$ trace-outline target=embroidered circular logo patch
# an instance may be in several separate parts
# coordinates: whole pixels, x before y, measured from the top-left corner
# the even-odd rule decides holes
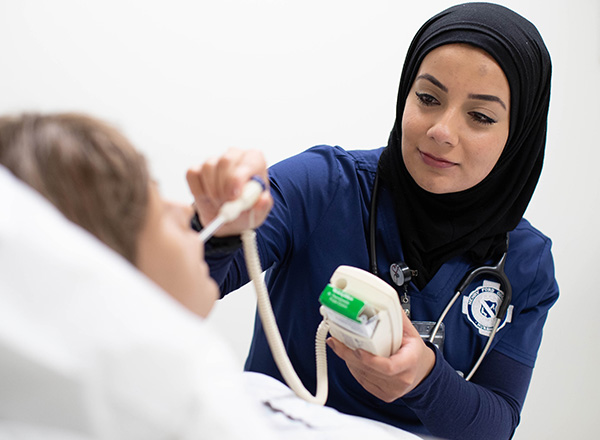
[[[463,304],[462,311],[467,317],[470,322],[478,329],[479,333],[485,336],[489,336],[492,331],[498,309],[505,294],[500,289],[500,284],[488,281],[484,281],[482,285],[478,287],[467,296],[463,296]],[[505,317],[497,330],[501,329],[507,322],[511,322],[513,305],[510,305],[508,309]]]

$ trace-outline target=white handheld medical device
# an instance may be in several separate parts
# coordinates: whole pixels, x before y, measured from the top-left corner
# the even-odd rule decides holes
[[[396,290],[380,278],[367,271],[354,267],[342,265],[337,268],[330,279],[330,283],[325,289],[320,297],[321,307],[320,311],[328,325],[330,334],[350,348],[355,349],[362,349],[379,356],[389,357],[399,349],[402,341],[402,310]]]
[[[250,229],[241,234],[247,269],[257,294],[257,307],[267,340],[277,366],[289,387],[300,397],[307,401],[321,405],[326,403],[328,391],[326,340],[328,332],[352,349],[360,348],[375,354],[388,357],[400,348],[402,333],[402,311],[397,294],[393,288],[376,276],[364,270],[348,266],[341,266],[335,271],[320,298],[322,305],[320,311],[324,318],[318,328],[315,341],[317,388],[314,396],[306,389],[297,375],[288,356],[279,331],[264,280],[256,243],[256,233]],[[264,183],[258,178],[253,178],[245,186],[239,199],[223,205],[217,217],[200,232],[200,239],[205,243],[220,226],[237,218],[241,213],[254,205],[265,187]]]

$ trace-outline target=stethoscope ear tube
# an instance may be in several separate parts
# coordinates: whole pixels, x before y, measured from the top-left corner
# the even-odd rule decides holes
[[[506,249],[499,261],[495,266],[483,266],[475,269],[468,273],[467,275],[460,284],[457,290],[460,294],[477,278],[486,274],[494,276],[500,281],[501,289],[504,294],[496,316],[501,322],[505,318],[507,311],[512,299],[512,287],[505,273],[504,268],[507,256],[509,237],[507,232],[506,239]]]

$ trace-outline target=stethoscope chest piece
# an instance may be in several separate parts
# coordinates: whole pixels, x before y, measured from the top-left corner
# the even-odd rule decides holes
[[[416,276],[417,272],[409,268],[406,263],[401,261],[390,264],[390,277],[395,284],[403,289],[400,299],[401,305],[404,311],[409,318],[411,317],[411,310],[410,297],[408,294],[408,284],[413,277]]]
[[[409,282],[412,278],[412,272],[410,268],[405,263],[401,261],[401,262],[392,263],[390,266],[390,275],[394,283],[398,286],[402,286]]]

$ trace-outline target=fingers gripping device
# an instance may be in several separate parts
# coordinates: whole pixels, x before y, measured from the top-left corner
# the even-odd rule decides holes
[[[376,355],[389,357],[400,348],[402,336],[402,310],[396,290],[376,276],[362,269],[342,265],[335,270],[319,299],[321,304],[320,311],[323,319],[317,329],[315,341],[317,389],[314,396],[306,389],[297,375],[288,356],[277,325],[262,272],[256,241],[256,235],[254,230],[249,229],[241,234],[247,269],[256,291],[258,311],[268,343],[277,366],[289,387],[300,397],[309,402],[324,405],[327,399],[328,385],[326,345],[325,341],[328,333],[352,349],[363,349]],[[224,204],[216,218],[202,230],[200,238],[205,242],[221,225],[233,220],[256,203],[265,186],[261,180],[255,177],[247,183],[239,199]]]

